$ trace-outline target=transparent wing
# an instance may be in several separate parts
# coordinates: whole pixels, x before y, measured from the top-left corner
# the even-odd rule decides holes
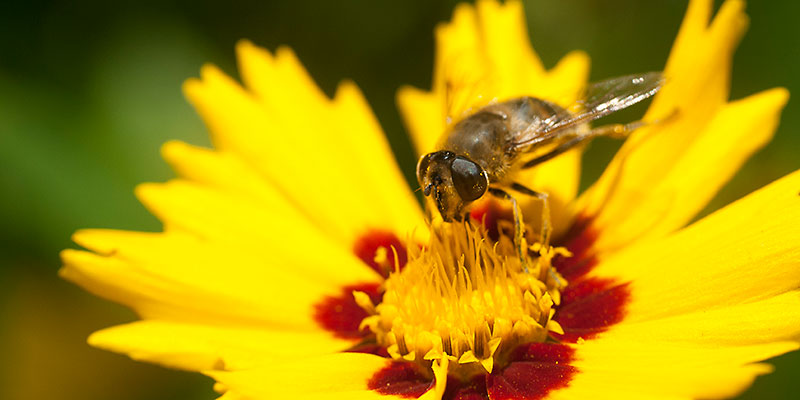
[[[565,133],[575,126],[589,122],[633,105],[656,94],[664,83],[663,75],[659,72],[649,72],[641,74],[630,75],[614,78],[591,84],[586,89],[582,100],[578,101],[576,105],[579,111],[566,117],[554,117],[544,120],[542,124],[531,128],[531,132],[524,132],[514,146],[529,146],[552,140]]]
[[[441,85],[434,89],[441,90],[444,96],[444,113],[446,126],[459,121],[484,106],[493,100],[493,94],[497,91],[492,88],[492,82],[482,60],[477,59],[475,52],[461,49],[452,51],[448,56],[444,57],[440,68],[435,72],[434,85]]]
[[[493,99],[485,94],[491,92],[481,82],[483,81],[477,79],[469,81],[452,79],[449,76],[445,83],[445,108],[446,124],[449,125],[457,122],[489,103]]]

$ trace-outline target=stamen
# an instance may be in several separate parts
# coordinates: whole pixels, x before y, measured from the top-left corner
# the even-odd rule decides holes
[[[565,250],[535,244],[524,261],[529,267],[529,273],[523,272],[523,264],[511,238],[502,234],[495,243],[483,228],[459,223],[443,223],[431,227],[431,239],[426,247],[409,246],[409,260],[404,270],[397,270],[385,281],[385,290],[382,303],[375,305],[365,293],[355,293],[356,302],[370,315],[360,324],[373,332],[377,340],[393,358],[418,362],[429,368],[433,362],[448,366],[449,374],[466,379],[477,374],[491,372],[496,365],[505,363],[509,353],[520,344],[544,341],[550,333],[564,332],[553,319],[554,306],[560,302],[560,292],[567,283],[551,266],[552,257],[568,254]]]

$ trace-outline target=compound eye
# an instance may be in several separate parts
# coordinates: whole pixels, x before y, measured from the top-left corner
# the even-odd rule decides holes
[[[486,191],[488,187],[488,178],[486,172],[476,163],[462,156],[457,156],[451,166],[451,172],[453,184],[456,190],[463,201],[472,201],[481,197]]]

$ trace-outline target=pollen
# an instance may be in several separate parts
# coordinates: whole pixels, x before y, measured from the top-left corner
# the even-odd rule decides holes
[[[489,239],[485,229],[464,223],[442,223],[431,227],[431,238],[427,246],[409,246],[409,260],[404,269],[396,268],[386,281],[381,304],[373,304],[366,293],[354,292],[356,301],[369,314],[360,325],[371,330],[379,343],[395,359],[416,362],[429,367],[434,363],[448,365],[450,374],[464,379],[490,372],[498,365],[503,365],[510,351],[520,344],[545,341],[551,333],[563,333],[561,327],[552,318],[566,282],[552,267],[551,260],[557,254],[568,255],[565,249],[534,244],[528,248],[525,262],[529,267],[528,272],[523,272],[522,263],[512,239],[502,234],[496,243]]]

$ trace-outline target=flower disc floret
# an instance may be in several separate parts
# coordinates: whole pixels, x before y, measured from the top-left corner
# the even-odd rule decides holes
[[[444,224],[433,227],[430,242],[424,247],[409,246],[410,252],[409,262],[404,269],[393,272],[385,283],[385,291],[381,304],[373,305],[365,293],[356,293],[357,302],[371,314],[361,324],[373,331],[379,344],[385,347],[393,358],[430,365],[433,361],[447,359],[451,374],[465,379],[480,373],[490,373],[496,365],[503,364],[508,353],[520,344],[545,341],[550,332],[563,333],[558,323],[553,320],[554,308],[560,301],[560,290],[567,284],[550,265],[554,254],[564,254],[565,250],[532,246],[538,252],[528,251],[526,264],[532,266],[526,274],[511,240],[503,235],[497,242],[491,241],[484,230],[460,223]]]

